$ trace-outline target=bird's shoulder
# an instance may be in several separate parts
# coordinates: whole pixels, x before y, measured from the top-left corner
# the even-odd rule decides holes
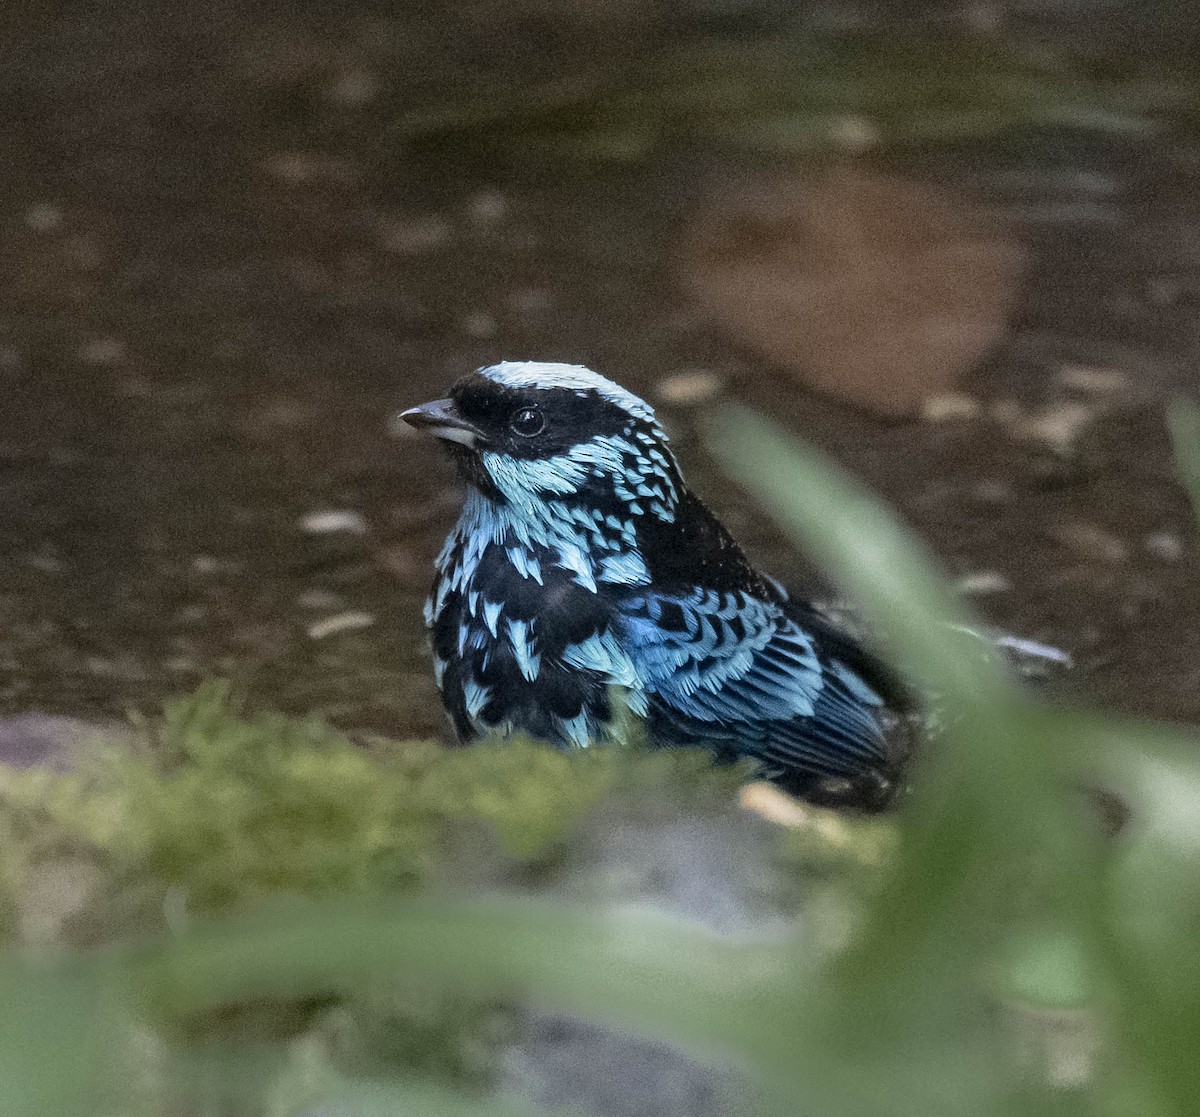
[[[636,655],[643,678],[650,687],[697,709],[727,702],[723,717],[739,706],[748,719],[772,709],[777,716],[811,713],[811,692],[820,687],[821,662],[814,637],[788,612],[785,602],[750,590],[676,585],[652,586],[627,594],[619,605],[624,641]],[[750,677],[769,674],[774,678],[768,694],[761,678],[740,697],[736,685]]]
[[[625,610],[646,639],[673,647],[677,656],[686,648],[713,669],[707,677],[719,681],[725,677],[712,660],[732,654],[736,665],[744,664],[751,655],[762,665],[781,657],[795,668],[786,682],[792,688],[820,682],[812,677],[814,662],[825,672],[854,677],[889,704],[901,709],[909,702],[905,683],[852,634],[803,598],[792,595],[777,580],[758,571],[722,522],[690,489],[683,492],[672,523],[649,523],[638,530],[642,556],[651,579],[650,591],[630,593]],[[665,615],[676,627],[664,626],[657,634],[645,623],[655,612]]]
[[[702,588],[723,592],[742,592],[751,597],[769,599],[777,594],[777,587],[756,570],[730,532],[711,510],[691,490],[683,489],[669,520],[647,516],[637,527],[638,548],[653,585],[661,587]]]

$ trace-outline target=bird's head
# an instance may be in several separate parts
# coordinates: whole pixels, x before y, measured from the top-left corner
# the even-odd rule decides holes
[[[503,362],[466,375],[453,386],[449,397],[403,411],[399,419],[444,441],[464,476],[482,495],[520,515],[540,515],[546,507],[578,509],[624,521],[644,516],[670,521],[683,487],[677,465],[651,406],[617,384],[582,366],[536,362]]]

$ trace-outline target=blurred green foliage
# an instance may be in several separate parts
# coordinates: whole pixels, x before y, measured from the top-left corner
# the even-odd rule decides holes
[[[71,771],[0,769],[0,908],[8,938],[43,957],[183,934],[216,916],[253,912],[265,904],[336,898],[355,903],[407,895],[423,888],[549,887],[563,872],[580,871],[567,852],[580,844],[580,827],[632,823],[640,810],[698,818],[735,810],[741,772],[714,769],[705,753],[640,751],[631,727],[627,747],[565,754],[528,741],[499,742],[453,751],[428,741],[353,740],[322,722],[243,712],[224,684],[214,683],[168,706],[162,719],[141,723],[133,740],[97,741],[79,754]],[[156,1030],[166,1046],[156,1050],[147,1105],[178,1088],[219,1108],[235,1096],[241,1105],[264,1107],[282,1079],[294,1078],[287,1053],[300,1036],[315,1040],[323,1084],[343,1071],[368,1078],[404,1072],[480,1089],[493,1074],[501,1045],[511,1036],[514,990],[449,986],[439,978],[399,972],[376,961],[295,991],[255,990],[253,982],[238,984],[227,997],[156,1014]],[[780,859],[800,864],[816,854],[799,839]],[[852,840],[835,852],[839,866],[855,863]],[[236,1050],[247,1043],[264,1050],[251,1059]],[[37,989],[36,973],[12,978]]]
[[[446,751],[435,743],[376,741],[364,749],[324,723],[266,714],[242,716],[223,684],[210,684],[192,698],[170,703],[160,724],[143,726],[142,746],[132,752],[125,743],[86,752],[70,775],[41,769],[4,772],[5,823],[18,839],[7,848],[43,863],[52,855],[87,858],[103,871],[105,918],[127,908],[142,928],[150,912],[176,910],[212,914],[267,894],[370,894],[407,889],[428,878],[453,837],[465,827],[489,827],[498,845],[520,855],[546,847],[601,795],[616,773],[603,755],[566,756],[528,743],[484,747],[470,754]],[[20,873],[10,865],[9,881]]]
[[[89,951],[69,950],[70,936],[8,952],[1,975],[6,1009],[0,1029],[0,1109],[32,1116],[134,1111],[105,1070],[135,1062],[142,1036],[141,1060],[184,1091],[204,1079],[260,1075],[259,1111],[283,1114],[332,1091],[347,1113],[505,1114],[495,1100],[452,1090],[392,1065],[339,1062],[306,1041],[259,1033],[257,1047],[221,1045],[222,1006],[289,1003],[394,977],[478,1007],[514,996],[612,1021],[747,1069],[761,1091],[747,1111],[905,1117],[921,1113],[1184,1116],[1200,1094],[1200,871],[1200,739],[1171,727],[1042,706],[959,628],[968,622],[929,558],[886,510],[831,464],[751,413],[727,407],[710,430],[715,452],[868,611],[889,654],[938,695],[947,730],[921,760],[911,793],[893,823],[862,822],[860,852],[843,859],[852,818],[794,839],[815,875],[838,879],[868,868],[866,885],[838,901],[854,909],[833,949],[815,949],[813,937],[748,940],[629,910],[599,914],[543,900],[453,898],[412,884],[455,874],[452,851],[464,828],[482,827],[508,865],[571,847],[573,823],[630,779],[666,799],[705,780],[695,761],[617,749],[564,756],[519,743],[444,755],[424,745],[382,743],[363,751],[323,726],[237,716],[219,691],[171,708],[156,745],[141,756],[110,756],[79,776],[5,775],[6,825],[20,854],[3,876],[19,882],[34,858],[86,853],[106,884],[92,910],[152,879],[157,922]],[[1180,408],[1172,421],[1186,475],[1200,457],[1196,412]],[[1115,834],[1095,809],[1096,788],[1120,799],[1128,815]],[[178,1021],[215,1020],[208,1046],[179,1039]],[[294,897],[283,908],[262,901],[282,891]]]
[[[1168,425],[1180,475],[1190,494],[1194,509],[1200,510],[1200,406],[1188,399],[1181,399],[1174,402],[1168,412]]]
[[[1146,132],[1167,120],[1195,113],[1200,85],[1197,75],[1143,62],[1135,66],[1110,58],[1073,56],[998,36],[865,30],[825,31],[769,39],[733,40],[705,38],[669,44],[612,71],[553,72],[519,90],[409,108],[396,117],[393,132],[409,140],[459,144],[498,142],[514,151],[610,161],[636,160],[666,142],[688,141],[783,154],[812,153],[843,141],[855,142],[864,129],[883,145],[990,136],[1012,127],[1063,126],[1112,132]]]

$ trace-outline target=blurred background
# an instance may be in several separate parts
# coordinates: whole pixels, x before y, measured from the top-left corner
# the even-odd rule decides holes
[[[1200,716],[1200,601],[1188,510],[1168,458],[1161,403],[1196,388],[1200,305],[1200,9],[1182,0],[968,0],[962,3],[747,0],[223,3],[92,0],[6,15],[0,125],[0,713],[40,710],[90,717],[148,707],[220,673],[258,700],[393,734],[440,733],[442,720],[423,653],[418,608],[458,498],[450,468],[425,445],[387,436],[389,414],[442,393],[458,374],[501,358],[583,361],[659,404],[693,481],[759,559],[787,580],[804,581],[808,570],[706,458],[692,430],[693,408],[735,394],[830,450],[898,509],[990,620],[1071,651],[1080,668],[1059,685],[1127,710],[1183,718]]]

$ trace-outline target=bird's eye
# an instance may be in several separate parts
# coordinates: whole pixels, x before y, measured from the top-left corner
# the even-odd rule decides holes
[[[545,418],[541,410],[535,407],[523,407],[514,412],[510,420],[510,427],[517,434],[523,437],[533,437],[540,433],[545,428]]]

